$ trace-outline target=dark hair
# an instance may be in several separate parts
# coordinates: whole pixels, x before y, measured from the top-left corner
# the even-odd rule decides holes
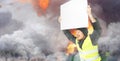
[[[79,30],[83,32],[84,36],[87,36],[88,35],[88,31],[87,28],[76,28]]]

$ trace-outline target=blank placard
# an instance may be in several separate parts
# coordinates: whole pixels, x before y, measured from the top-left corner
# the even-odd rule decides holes
[[[61,10],[60,8],[61,12],[60,10],[61,20],[61,30],[69,29],[78,28],[88,27],[88,20],[87,7],[87,0],[72,0],[68,2],[62,5],[61,6]]]

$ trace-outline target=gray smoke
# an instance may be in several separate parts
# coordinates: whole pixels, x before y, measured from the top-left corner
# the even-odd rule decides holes
[[[68,41],[67,40],[63,34],[61,30],[60,32],[59,23],[57,21],[58,15],[53,17],[54,18],[50,19],[51,15],[50,13],[46,14],[48,16],[37,16],[37,15],[31,4],[27,3],[26,4],[22,4],[13,0],[10,0],[10,2],[7,0],[5,1],[1,1],[4,2],[0,5],[2,6],[0,9],[2,9],[2,10],[0,14],[0,34],[1,32],[0,39],[0,53],[1,57],[7,57],[9,60],[9,57],[21,57],[26,59],[24,60],[28,60],[35,61],[33,60],[46,61],[66,61],[66,57],[65,52],[64,53]],[[5,60],[1,58],[0,60],[4,61]],[[17,58],[13,60],[19,61],[17,60]]]
[[[20,28],[22,28],[22,23],[13,19],[12,20],[12,16],[10,12],[6,11],[4,12],[2,8],[0,8],[1,9],[0,12],[0,36],[6,33],[11,33],[16,30]],[[4,8],[4,10],[5,10],[5,9]]]
[[[100,51],[103,51],[101,53],[109,52],[110,56],[107,58],[109,58],[108,61],[117,61],[118,58],[120,58],[120,30],[119,32],[120,28],[120,23],[119,22],[117,23],[113,23],[109,24],[107,31],[106,35],[107,33],[107,35],[103,37],[102,36],[99,40],[99,47]]]

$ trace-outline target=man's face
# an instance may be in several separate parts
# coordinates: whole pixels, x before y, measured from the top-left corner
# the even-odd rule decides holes
[[[76,40],[80,40],[84,38],[85,37],[82,31],[80,30],[76,30],[74,35],[72,35],[78,39]]]

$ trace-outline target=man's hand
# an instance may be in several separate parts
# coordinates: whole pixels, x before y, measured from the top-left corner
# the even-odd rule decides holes
[[[90,19],[92,23],[96,22],[96,20],[93,16],[92,14],[90,5],[88,5],[87,12]]]

